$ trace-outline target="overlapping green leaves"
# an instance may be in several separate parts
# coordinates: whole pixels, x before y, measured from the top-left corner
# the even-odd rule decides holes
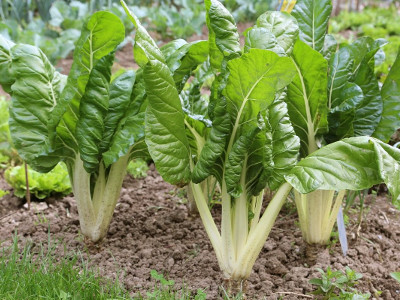
[[[146,131],[146,142],[149,148],[149,152],[164,179],[174,184],[182,185],[188,182],[190,177],[189,150],[189,146],[187,138],[185,134],[184,117],[178,92],[176,88],[174,80],[163,55],[145,29],[140,23],[136,16],[130,11],[124,2],[122,2],[125,10],[137,29],[135,40],[134,56],[137,61],[144,69],[143,73],[146,92],[148,100],[148,105],[146,111],[145,129]]]
[[[398,198],[400,191],[398,183],[400,179],[400,150],[392,147],[374,138],[368,137],[353,137],[336,142],[326,146],[315,152],[299,162],[285,178],[295,189],[302,193],[308,193],[316,189],[329,190],[359,190],[368,188],[376,184],[383,182],[387,183],[389,189],[393,197],[393,201],[396,206],[400,207],[400,202]]]
[[[296,67],[297,73],[292,83],[288,87],[287,94],[287,99],[289,114],[295,130],[301,141],[301,156],[306,156],[317,149],[317,138],[326,132],[328,124],[327,121],[327,63],[321,54],[311,48],[303,42],[299,40],[295,44],[292,56],[293,63]]]
[[[16,74],[15,81],[11,87],[12,101],[12,106],[10,110],[10,130],[12,134],[13,142],[21,157],[39,171],[49,171],[58,163],[60,159],[57,155],[49,154],[51,150],[48,134],[48,121],[51,117],[52,112],[58,101],[62,90],[65,85],[66,77],[57,72],[45,56],[41,50],[33,46],[20,44],[13,47],[10,51],[12,72]],[[42,165],[36,161],[40,155],[46,157],[46,165]]]
[[[327,30],[329,18],[332,10],[332,5],[331,0],[298,0],[291,14],[297,19],[299,25],[300,31],[300,39],[309,45],[313,49],[319,52],[323,49],[324,45],[325,38]]]
[[[260,16],[257,20],[257,25],[246,33],[246,42],[245,49],[254,48],[270,50],[282,56],[290,55],[293,50],[294,44],[298,36],[299,28],[296,19],[288,13],[282,12],[269,11]]]
[[[237,197],[245,187],[257,187],[260,173],[264,157],[265,138],[257,138],[259,130],[266,136],[268,127],[260,126],[260,118],[275,99],[275,94],[287,86],[295,74],[295,70],[289,58],[279,56],[273,52],[257,49],[253,49],[241,57],[228,62],[229,77],[223,94],[227,101],[227,108],[232,126],[227,145],[222,144],[226,149],[227,155],[225,167],[225,179],[228,191]]]
[[[69,74],[67,84],[61,96],[61,100],[55,108],[49,123],[49,131],[52,136],[53,143],[57,143],[55,131],[59,139],[63,143],[65,147],[69,146],[78,152],[78,142],[74,136],[79,115],[79,111],[80,101],[83,95],[91,73],[93,69],[99,61],[113,51],[124,40],[124,26],[118,17],[108,12],[101,11],[94,14],[87,20],[83,26],[81,35],[75,47],[73,64]]]
[[[6,39],[0,34],[0,83],[5,91],[7,92],[11,92],[11,86],[14,81],[14,79],[10,72],[11,64],[12,60],[10,52],[11,48],[15,45],[13,42]]]
[[[381,119],[378,125],[373,134],[373,136],[385,142],[387,142],[390,138],[396,128],[400,128],[400,71],[400,50],[397,56],[397,58],[390,71],[382,87],[381,92],[382,99],[383,103],[383,109]]]
[[[239,36],[234,19],[227,9],[217,0],[205,0],[206,16],[207,26],[209,30],[209,44],[210,60],[211,64],[215,69],[220,70],[223,59],[229,60],[239,56],[242,53],[239,41]]]

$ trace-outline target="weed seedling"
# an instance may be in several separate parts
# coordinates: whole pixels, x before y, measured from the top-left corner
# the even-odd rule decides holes
[[[362,274],[356,272],[347,267],[346,266],[345,273],[338,271],[333,271],[329,266],[326,272],[318,267],[317,269],[321,274],[321,278],[314,278],[310,280],[310,283],[317,286],[317,289],[313,293],[313,294],[322,296],[322,299],[345,299],[343,300],[352,299],[369,299],[371,295],[368,293],[365,294],[361,293],[355,289],[355,285],[358,284],[358,280],[362,278]]]

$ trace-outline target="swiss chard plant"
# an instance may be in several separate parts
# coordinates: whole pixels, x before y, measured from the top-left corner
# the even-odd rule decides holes
[[[323,146],[349,137],[364,136],[372,136],[387,143],[390,137],[400,125],[400,105],[398,100],[400,95],[400,58],[396,61],[381,88],[374,74],[375,61],[382,59],[382,46],[386,44],[386,40],[366,37],[361,38],[349,45],[338,45],[332,36],[326,34],[332,7],[330,0],[319,1],[298,0],[291,15],[298,22],[300,39],[295,43],[293,52],[290,56],[297,70],[295,78],[288,88],[287,99],[289,114],[297,135],[301,141],[301,158],[306,157]],[[321,189],[305,195],[305,189],[294,192],[304,239],[309,243],[327,243],[344,196],[346,192],[337,186],[332,189]],[[346,175],[343,170],[332,170],[338,178]],[[361,173],[358,179],[360,184],[369,175]],[[399,201],[395,195],[392,200],[396,207],[400,205]]]
[[[293,57],[304,42],[297,42],[299,29],[296,20],[287,13],[269,12],[262,16],[255,27],[247,31],[244,53],[239,45],[239,37],[233,17],[217,0],[206,0],[205,4],[209,34],[209,61],[215,75],[207,110],[197,124],[207,128],[200,138],[187,118],[187,111],[173,72],[168,65],[168,56],[158,48],[138,19],[123,3],[127,13],[136,27],[134,58],[143,69],[144,83],[148,101],[145,119],[146,144],[158,170],[165,180],[176,185],[190,185],[201,218],[217,257],[221,269],[228,280],[244,280],[248,277],[280,210],[293,186],[303,194],[319,189],[327,190],[358,189],[380,182],[385,181],[396,198],[400,191],[393,183],[399,176],[400,151],[370,137],[355,137],[334,143],[314,152],[298,163],[298,153],[304,151],[304,143],[296,132],[296,124],[290,118],[288,99],[292,85],[300,82],[298,66],[294,62]],[[219,230],[207,204],[207,197],[201,184],[211,176],[215,176],[221,188],[221,225]],[[265,187],[276,192],[263,214],[263,192]],[[320,76],[318,72],[312,76]]]
[[[118,17],[108,12],[99,12],[92,15],[85,23],[75,49],[72,68],[68,76],[58,73],[40,49],[32,46],[21,44],[16,45],[0,37],[0,73],[4,75],[0,79],[3,88],[12,95],[12,105],[10,111],[10,129],[13,142],[21,157],[37,171],[46,172],[54,168],[60,161],[64,161],[67,167],[73,192],[77,203],[82,233],[94,242],[99,241],[105,237],[118,199],[129,160],[134,157],[140,157],[146,153],[144,138],[144,116],[143,109],[146,105],[142,70],[122,72],[112,76],[111,71],[116,47],[125,39],[125,29]]]

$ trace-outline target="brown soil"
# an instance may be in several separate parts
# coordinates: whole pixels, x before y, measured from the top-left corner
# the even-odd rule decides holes
[[[199,218],[188,216],[186,206],[183,200],[173,193],[174,187],[164,182],[155,170],[151,170],[145,179],[135,180],[127,176],[124,182],[120,201],[118,205],[106,239],[99,245],[95,246],[85,242],[79,231],[79,224],[76,206],[73,196],[68,196],[49,205],[43,202],[34,205],[32,211],[27,211],[19,200],[11,195],[5,196],[0,202],[0,243],[4,241],[3,247],[10,243],[13,234],[16,230],[23,241],[47,242],[48,227],[54,239],[58,239],[71,250],[81,250],[90,260],[92,265],[99,268],[102,275],[113,278],[123,271],[119,276],[123,283],[133,293],[144,292],[155,285],[150,276],[150,270],[154,269],[174,280],[178,286],[183,283],[192,290],[205,289],[209,299],[219,299],[219,286],[222,280],[217,262],[209,241]],[[301,234],[296,224],[297,218],[292,204],[288,203],[281,213],[256,263],[247,287],[248,299],[277,299],[281,296],[285,299],[303,299],[300,294],[307,294],[313,289],[308,282],[310,278],[317,277],[316,266],[325,269],[330,265],[333,269],[342,270],[347,266],[365,275],[357,289],[373,294],[377,291],[383,291],[379,299],[400,299],[400,286],[389,276],[389,272],[400,271],[400,212],[395,210],[384,197],[369,198],[367,202],[369,212],[362,226],[359,239],[355,239],[355,232],[350,224],[348,235],[350,246],[347,257],[343,257],[337,244],[319,253],[313,266],[307,267]],[[7,187],[3,179],[0,179],[0,188]],[[217,207],[212,213],[218,216],[219,212]]]

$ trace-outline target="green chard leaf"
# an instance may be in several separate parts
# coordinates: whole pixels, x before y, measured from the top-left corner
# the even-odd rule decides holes
[[[4,91],[8,92],[9,94],[11,91],[11,86],[14,82],[15,80],[10,71],[11,67],[12,58],[11,57],[11,52],[10,54],[11,48],[15,45],[13,42],[6,39],[0,34],[0,83],[2,86]]]
[[[174,51],[174,52],[167,56],[166,62],[172,74],[179,93],[180,93],[193,71],[201,64],[207,60],[208,56],[208,41],[196,41],[194,42],[185,44]]]
[[[354,131],[354,135],[359,136],[372,135],[380,120],[383,108],[382,99],[380,93],[379,84],[373,69],[367,64],[361,64],[355,76],[354,81],[362,90],[364,95],[362,102],[358,106],[353,123]]]
[[[297,163],[300,147],[300,140],[296,135],[288,114],[287,104],[283,101],[286,97],[286,93],[282,93],[270,106],[266,117],[268,119],[270,139],[272,141],[266,147],[271,154],[270,160],[266,159],[266,163],[264,163],[266,182],[268,186],[271,190],[276,190],[284,181],[284,177]],[[268,155],[264,156],[267,158]]]
[[[296,72],[289,58],[279,56],[273,52],[257,49],[251,49],[249,53],[245,54],[240,58],[228,61],[229,76],[228,81],[223,93],[227,100],[227,107],[232,125],[231,136],[227,148],[228,158],[225,167],[227,187],[236,198],[241,192],[252,194],[256,192],[261,173],[265,142],[265,134],[257,134],[263,126],[260,125],[260,114],[267,110],[275,98],[276,93],[286,87],[291,81]],[[240,189],[246,187],[246,192]]]
[[[374,56],[386,42],[386,41],[382,39],[374,40],[368,37],[362,37],[350,45],[346,46],[350,54],[353,64],[352,77],[348,80],[358,85],[361,89],[364,96],[362,100],[355,109],[355,114],[353,122],[354,136],[372,135],[380,120],[383,107],[378,81],[374,73]]]
[[[166,57],[168,61],[170,56],[174,54],[178,49],[187,44],[188,44],[185,40],[181,39],[176,39],[162,46],[160,49],[164,57]],[[171,69],[170,63],[168,62],[167,63]],[[175,60],[171,63],[174,64],[175,64]]]
[[[199,183],[206,179],[208,176],[213,175],[220,179],[221,177],[223,166],[215,166],[224,152],[231,128],[231,124],[230,117],[227,111],[227,106],[225,97],[218,98],[218,100],[214,109],[214,117],[212,121],[212,126],[209,135],[198,159],[198,161],[193,170],[192,177],[192,181],[195,183]]]
[[[126,155],[144,136],[144,112],[146,105],[145,99],[146,97],[142,70],[140,69],[135,76],[135,72],[130,70],[122,74],[111,82],[110,87],[110,95],[109,108],[105,123],[105,136],[103,141],[104,145],[103,159],[106,167],[116,162],[122,156]],[[131,152],[132,157],[136,157]]]
[[[317,137],[323,134],[327,131],[327,63],[321,54],[311,48],[303,42],[299,40],[295,44],[292,56],[292,60],[296,68],[297,73],[291,84],[288,86],[287,95],[287,100],[289,115],[297,135],[301,141],[301,155],[304,157],[318,149],[317,142]]]
[[[393,203],[400,208],[400,199],[398,199],[400,192],[400,188],[398,184],[400,177],[400,150],[386,144],[372,137],[352,137],[328,145],[313,153],[298,163],[285,178],[293,187],[301,193],[308,193],[318,189],[325,190],[359,190],[369,188],[374,185],[380,183],[385,182],[393,197]]]
[[[334,55],[338,47],[338,44],[334,36],[330,34],[327,34],[325,37],[324,41],[324,45],[321,51],[321,53],[325,58],[328,62],[331,58],[333,54]]]
[[[226,171],[225,176],[225,180],[227,187],[228,193],[235,197],[239,197],[242,192],[242,186],[246,186],[246,180],[247,168],[253,166],[248,163],[248,153],[251,149],[255,138],[257,134],[261,129],[257,127],[253,127],[245,132],[237,139],[233,145],[231,150],[228,155],[228,159],[225,167]],[[259,173],[262,168],[257,168]]]
[[[111,53],[100,59],[90,74],[85,91],[80,101],[79,112],[79,118],[76,125],[76,138],[78,142],[79,150],[84,167],[88,173],[93,173],[97,171],[101,158],[101,145],[105,130],[105,126],[104,122],[107,115],[109,103],[109,84],[111,77],[111,69],[114,58],[114,53]]]
[[[299,25],[300,31],[300,39],[304,42],[308,44],[311,48],[319,52],[323,49],[324,45],[325,38],[327,30],[329,18],[332,10],[332,5],[331,0],[298,0],[291,14],[297,19]]]
[[[391,136],[397,128],[400,128],[400,60],[400,50],[396,59],[396,60],[392,66],[388,75],[383,85],[381,90],[381,94],[383,102],[383,110],[380,122],[379,123],[372,136],[377,138],[385,142],[388,142]]]
[[[9,124],[13,142],[21,157],[32,165],[37,171],[49,171],[60,161],[60,157],[52,152],[50,145],[48,127],[48,121],[51,117],[53,109],[57,104],[62,90],[65,85],[66,77],[57,72],[40,49],[33,46],[20,44],[15,46],[11,49],[12,65],[12,70],[14,74],[18,74],[12,87],[12,106],[10,110],[10,119]],[[47,163],[41,164],[38,160],[42,160]]]
[[[156,44],[147,31],[142,25],[136,15],[131,12],[125,2],[121,0],[121,3],[128,17],[136,28],[135,38],[134,53],[134,58],[138,65],[144,67],[148,62],[153,60],[158,61],[165,63],[165,59],[161,51]],[[176,43],[179,44],[180,42]]]
[[[209,32],[209,49],[211,66],[220,71],[222,62],[224,59],[229,60],[240,56],[242,52],[239,41],[239,36],[234,19],[227,9],[217,0],[205,0],[206,14],[206,21]]]
[[[119,18],[113,14],[105,11],[101,11],[94,14],[87,20],[83,26],[80,38],[77,42],[74,52],[74,59],[66,86],[62,93],[61,100],[55,108],[49,123],[49,133],[54,132],[57,127],[57,135],[65,146],[73,148],[76,153],[79,146],[75,136],[76,125],[79,117],[79,111],[80,101],[85,91],[86,86],[89,80],[90,74],[98,62],[103,58],[115,50],[116,46],[120,44],[124,39],[125,35],[125,30],[123,25]],[[56,140],[55,134],[52,137],[53,144]]]
[[[281,51],[285,56],[290,55],[293,50],[294,44],[298,37],[299,31],[299,26],[295,18],[289,14],[285,12],[273,11],[268,11],[260,16],[257,20],[257,26],[253,29],[248,32],[249,35],[254,30],[260,29],[262,28],[271,34],[274,38],[269,42],[275,41],[276,45],[270,49],[265,48],[255,47],[256,48],[264,49],[273,51],[280,55]],[[269,34],[264,34],[267,39]],[[266,40],[263,40],[263,44],[267,42]],[[264,31],[260,31],[261,34]]]
[[[354,62],[350,51],[347,47],[342,48],[330,59],[328,67],[328,108],[331,109],[334,107],[339,105],[341,100],[341,94],[344,87],[349,81],[352,76],[353,64]]]
[[[146,90],[149,103],[146,113],[146,142],[148,145],[150,153],[161,175],[168,181],[173,184],[180,185],[186,183],[189,179],[190,175],[189,162],[189,147],[184,128],[184,117],[179,97],[173,79],[167,66],[161,62],[157,61],[150,61],[144,70]]]
[[[279,45],[277,40],[273,33],[264,28],[253,28],[246,33],[245,42],[245,49],[246,54],[251,49],[260,49],[269,50],[274,52],[281,56],[286,56],[284,49]]]
[[[149,152],[155,163],[158,170],[165,180],[173,184],[179,185],[183,185],[189,181],[190,177],[190,155],[189,144],[185,132],[184,117],[179,96],[171,73],[160,50],[144,28],[140,23],[136,16],[131,13],[125,3],[122,1],[125,11],[136,27],[135,45],[134,54],[135,58],[139,64],[144,67],[143,75],[148,102],[145,119],[146,142],[149,148]]]
[[[347,82],[343,87],[340,95],[340,99],[334,102],[334,106],[330,111],[328,116],[329,126],[329,133],[325,137],[326,141],[329,143],[339,140],[345,137],[351,137],[355,135],[354,126],[357,110],[357,109],[362,102],[364,98],[363,92],[359,86],[351,82]]]
[[[225,152],[230,153],[233,147],[243,155],[239,150],[250,149],[245,155],[250,159],[249,152],[259,156],[260,143],[261,136],[249,136],[249,132],[256,131],[259,126],[259,113],[267,109],[274,100],[276,92],[281,90],[287,86],[295,74],[294,68],[289,58],[281,57],[270,51],[258,49],[251,49],[249,53],[228,62],[227,67],[229,75],[223,89],[221,97],[217,101],[213,113],[214,114],[213,123],[209,136],[193,172],[193,182],[200,182],[212,174],[219,178],[212,170],[224,170],[223,161],[226,159],[222,157]],[[251,185],[248,181],[248,186],[254,187],[255,173],[247,167],[243,169],[247,174],[246,180],[252,180]],[[239,167],[232,163],[237,160],[232,159],[229,165],[225,166],[227,174],[235,174],[234,170],[229,169]],[[237,181],[237,174],[232,179],[231,192],[238,195],[239,191],[234,186]],[[258,166],[257,177],[262,167]],[[231,137],[228,144],[229,135]],[[241,142],[236,141],[241,138]],[[254,139],[254,143],[250,142]]]
[[[102,153],[108,149],[109,149],[110,144],[113,137],[117,131],[118,126],[124,116],[128,110],[129,105],[131,101],[132,91],[136,79],[136,75],[133,70],[129,70],[116,77],[109,85],[109,97],[107,114],[104,120],[104,132],[100,147]]]

